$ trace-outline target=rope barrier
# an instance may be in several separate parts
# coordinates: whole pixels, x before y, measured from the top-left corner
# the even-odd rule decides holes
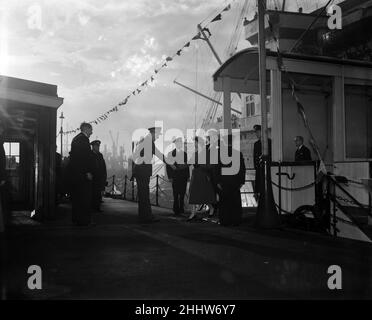
[[[165,179],[163,176],[159,176],[160,179],[166,182],[170,182],[169,179]]]
[[[167,194],[162,190],[158,190],[161,192],[159,193],[162,193],[167,197],[169,198],[171,196]]]

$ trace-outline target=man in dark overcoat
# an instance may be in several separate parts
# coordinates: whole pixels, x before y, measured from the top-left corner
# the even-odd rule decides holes
[[[304,138],[301,136],[296,136],[294,140],[295,142],[296,147],[295,156],[295,162],[310,161],[312,160],[310,151],[304,144]]]
[[[70,166],[71,184],[72,214],[72,221],[79,226],[91,225],[91,210],[92,188],[94,165],[89,138],[92,133],[92,126],[88,123],[82,123],[80,127],[81,132],[73,138],[71,145],[70,159],[69,168]]]
[[[261,126],[259,125],[254,125],[253,129],[255,133],[258,140],[254,143],[254,149],[253,153],[254,161],[255,176],[254,191],[256,199],[257,201],[260,191],[260,183],[263,175],[262,171],[262,167],[260,165],[261,160],[262,156],[261,135]],[[272,143],[271,139],[268,139],[269,159],[270,162],[272,158]]]

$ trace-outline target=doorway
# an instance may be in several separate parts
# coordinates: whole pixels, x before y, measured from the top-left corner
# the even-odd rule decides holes
[[[30,171],[32,171],[33,163],[30,159],[26,141],[18,140],[10,140],[5,140],[3,145],[4,147],[6,158],[6,169],[10,187],[10,192],[12,208],[18,210],[29,209],[30,205],[30,193],[28,189],[31,187],[30,178]]]

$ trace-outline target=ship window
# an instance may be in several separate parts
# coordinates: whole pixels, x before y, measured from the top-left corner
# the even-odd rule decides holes
[[[359,159],[372,158],[372,87],[351,85],[345,85],[345,107],[346,153],[346,158]]]
[[[16,142],[6,142],[3,144],[6,157],[6,169],[9,170],[14,170],[18,168],[20,161],[20,143]]]
[[[245,102],[246,108],[246,116],[249,117],[254,116],[256,113],[255,107],[255,103],[254,96],[253,95],[249,95],[247,96],[246,97],[246,104]]]

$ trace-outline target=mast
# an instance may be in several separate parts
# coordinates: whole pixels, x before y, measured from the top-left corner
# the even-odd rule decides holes
[[[264,22],[265,16],[266,0],[258,0],[258,11],[259,33],[259,82],[260,95],[261,107],[261,118],[262,124],[261,136],[262,156],[269,156],[268,147],[268,137],[267,133],[268,129],[267,108],[267,104],[266,67],[266,56],[265,33],[265,29]]]
[[[261,109],[261,146],[262,156],[259,167],[256,171],[256,174],[259,174],[259,184],[260,188],[258,205],[256,217],[256,226],[263,228],[274,228],[280,226],[280,221],[274,199],[271,181],[271,160],[269,156],[268,139],[268,126],[266,80],[266,57],[265,34],[265,24],[266,0],[257,0],[258,12],[258,21],[259,31],[258,35],[259,39],[259,73],[260,87]]]
[[[285,11],[286,0],[283,0],[282,7],[282,9],[280,10]]]
[[[203,38],[202,39],[206,41],[212,52],[214,56],[220,65],[222,65],[222,61],[221,60],[211,43],[207,37],[205,33],[200,24],[196,25],[203,36]]]
[[[174,79],[174,83],[194,93],[219,105],[222,105],[222,103],[217,100],[216,100],[193,89],[186,86],[187,85],[182,84],[175,80]],[[239,114],[241,114],[241,112],[237,110],[232,108],[233,111]]]

